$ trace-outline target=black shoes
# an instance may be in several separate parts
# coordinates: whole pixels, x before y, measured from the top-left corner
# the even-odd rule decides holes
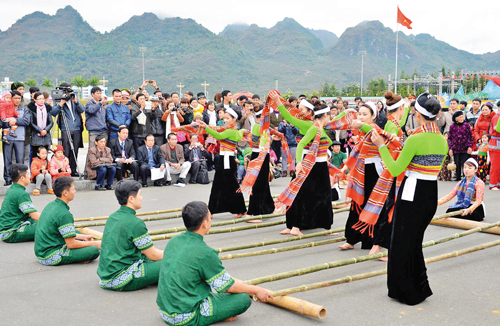
[[[114,190],[114,187],[113,186],[108,184],[108,185],[105,186],[105,189],[108,190]]]
[[[172,185],[171,181],[166,181],[165,184],[165,186],[171,186]]]
[[[106,191],[106,188],[102,185],[96,185],[95,188],[96,191]]]
[[[178,187],[185,187],[186,185],[186,181],[182,178],[178,178],[177,182],[173,185],[175,186]]]
[[[154,186],[157,187],[162,187],[163,186],[162,182],[157,180],[158,181],[154,181]]]

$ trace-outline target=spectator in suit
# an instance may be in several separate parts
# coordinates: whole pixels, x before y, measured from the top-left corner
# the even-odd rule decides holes
[[[159,169],[164,172],[165,170],[165,162],[164,157],[161,152],[159,146],[155,145],[155,138],[153,134],[148,134],[145,140],[145,144],[137,149],[137,159],[140,169],[140,173],[142,180],[142,186],[147,188],[147,180],[148,176],[151,176],[151,169]],[[154,181],[154,186],[162,187],[162,180],[160,179]]]
[[[190,135],[191,143],[185,146],[185,153],[184,151],[185,156],[189,161],[191,165],[190,174],[191,172],[191,177],[189,181],[190,184],[195,184],[199,170],[202,165],[208,170],[207,165],[206,157],[208,156],[208,153],[204,147],[199,141],[198,135],[194,133]]]
[[[88,157],[87,161],[86,168],[87,175],[89,179],[96,179],[96,183],[95,190],[100,191],[110,190],[114,190],[113,185],[112,187],[114,177],[116,173],[116,169],[115,166],[101,166],[96,169],[91,169],[102,164],[109,164],[113,163],[113,159],[110,148],[106,147],[106,138],[102,135],[96,136],[95,145],[88,150]],[[104,181],[105,177],[107,180],[107,184],[108,185],[104,186]]]
[[[129,171],[133,173],[134,180],[138,182],[139,174],[139,166],[136,160],[136,152],[133,145],[134,145],[132,140],[128,138],[129,130],[125,127],[121,127],[118,132],[118,138],[113,139],[109,144],[113,160],[116,164],[116,172],[117,182],[123,179],[124,172]]]
[[[170,133],[167,137],[167,143],[160,147],[161,152],[165,160],[166,166],[166,184],[169,185],[171,184],[171,174],[179,174],[179,177],[177,181],[173,186],[184,187],[186,183],[185,179],[191,167],[191,163],[185,161],[183,147],[179,144],[177,144],[177,135],[174,133]]]
[[[118,89],[114,89],[112,93],[113,98],[114,102],[107,107],[106,112],[106,116],[109,127],[110,133],[109,139],[111,140],[117,138],[118,129],[123,126],[129,127],[131,122],[131,116],[129,108],[121,103],[122,96],[122,92]]]

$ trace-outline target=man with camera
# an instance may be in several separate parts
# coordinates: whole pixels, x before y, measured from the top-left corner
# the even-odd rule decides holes
[[[137,93],[135,96],[135,102],[133,102],[131,109],[131,120],[130,129],[131,137],[133,141],[134,145],[134,150],[137,151],[137,148],[143,145],[146,135],[151,132],[151,118],[152,112],[150,109],[146,109],[146,100],[145,95],[141,93]]]
[[[108,103],[106,95],[103,98],[101,88],[95,85],[91,90],[91,94],[92,98],[87,102],[85,106],[86,122],[86,128],[89,133],[89,149],[95,145],[95,140],[98,135],[103,135],[107,142],[108,137],[106,119],[106,108]]]
[[[81,121],[80,114],[84,113],[84,108],[76,98],[76,95],[73,91],[70,84],[64,82],[60,84],[59,89],[63,93],[58,103],[53,108],[50,112],[52,116],[57,117],[61,112],[59,125],[61,130],[62,145],[65,153],[69,156],[70,167],[72,172],[72,176],[78,176],[77,163],[79,147],[82,141],[81,126]],[[73,144],[73,152],[72,150],[70,142]]]

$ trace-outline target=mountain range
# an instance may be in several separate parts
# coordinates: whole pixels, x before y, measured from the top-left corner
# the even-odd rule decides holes
[[[100,33],[93,29],[74,8],[68,6],[51,15],[35,12],[23,17],[5,31],[0,32],[0,75],[16,80],[36,78],[39,84],[47,77],[54,83],[64,80],[69,81],[77,75],[87,78],[97,75],[109,80],[109,88],[138,87],[142,80],[142,57],[138,47],[147,47],[144,57],[145,79],[154,79],[163,90],[172,92],[180,82],[195,93],[203,90],[201,84],[205,81],[211,85],[206,88],[211,95],[224,89],[231,89],[233,93],[242,90],[263,94],[274,88],[278,79],[280,91],[291,90],[296,93],[318,89],[325,81],[334,82],[338,87],[359,81],[361,72],[361,59],[357,52],[366,51],[364,58],[364,82],[374,78],[386,78],[394,73],[395,49],[395,33],[378,21],[368,21],[349,28],[339,37],[329,31],[307,29],[291,18],[286,18],[269,29],[254,25],[229,24],[218,36],[191,19],[171,18],[160,19],[152,12],[133,17],[110,32]],[[500,52],[477,55],[456,48],[427,34],[409,35],[399,33],[398,68],[410,73],[416,71],[423,75],[440,71],[443,66],[453,71],[459,68],[472,70],[493,69],[500,66]]]

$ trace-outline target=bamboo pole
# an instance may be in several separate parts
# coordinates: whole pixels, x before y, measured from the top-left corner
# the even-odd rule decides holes
[[[453,218],[449,218],[436,221],[434,221],[430,222],[435,225],[447,226],[456,228],[465,229],[473,229],[479,227],[481,227],[487,225],[486,223],[479,222],[468,220]],[[489,229],[482,231],[486,233],[487,233],[500,235],[500,227],[496,227],[494,228]]]
[[[387,269],[384,269],[350,276],[328,281],[315,283],[276,291],[272,291],[271,293],[275,298],[281,296],[326,287],[350,282],[369,278],[387,273]],[[459,256],[500,245],[500,240],[490,242],[445,254],[432,257],[425,260],[426,263],[431,263]]]
[[[215,249],[218,253],[230,251],[234,251],[252,248],[265,246],[274,244],[283,243],[305,239],[321,236],[328,235],[339,232],[343,232],[345,229],[340,227],[339,229],[317,232],[300,236],[295,236],[289,237],[273,240],[263,242],[259,242],[251,244],[242,245],[230,247],[222,248]]]
[[[103,233],[96,230],[95,230],[88,228],[77,228],[76,230],[81,232],[81,234],[89,235],[93,235],[97,237],[98,238],[102,238]]]
[[[304,315],[319,319],[324,319],[327,313],[326,309],[322,306],[300,299],[288,296],[279,296],[271,299],[267,302],[270,304],[284,308],[298,313]],[[271,293],[272,291],[267,290]]]
[[[279,248],[273,248],[265,250],[251,252],[236,254],[230,254],[219,256],[220,259],[223,260],[233,259],[253,256],[277,253],[306,248],[309,248],[329,244],[339,242],[346,240],[345,236],[344,237],[336,238],[327,240],[305,243],[307,244],[302,244],[291,246]]]
[[[286,220],[280,220],[282,221],[277,221],[259,224],[255,224],[236,227],[220,229],[216,229],[210,230],[205,234],[210,234],[227,233],[241,231],[251,229],[267,227],[281,224],[285,224]],[[151,237],[152,241],[164,240],[169,239],[181,233],[179,232],[175,233],[170,233],[164,234],[154,235]],[[150,232],[155,232],[153,231],[148,232],[151,234]]]
[[[375,259],[387,256],[388,252],[378,252],[380,253],[369,255],[365,255],[316,265],[285,272],[269,275],[245,281],[246,284],[255,285],[302,275],[321,271],[327,269],[339,267]],[[500,223],[500,221],[495,223],[482,226],[471,230],[434,240],[423,243],[423,247],[427,247],[453,240],[465,236],[491,228],[497,227]]]

